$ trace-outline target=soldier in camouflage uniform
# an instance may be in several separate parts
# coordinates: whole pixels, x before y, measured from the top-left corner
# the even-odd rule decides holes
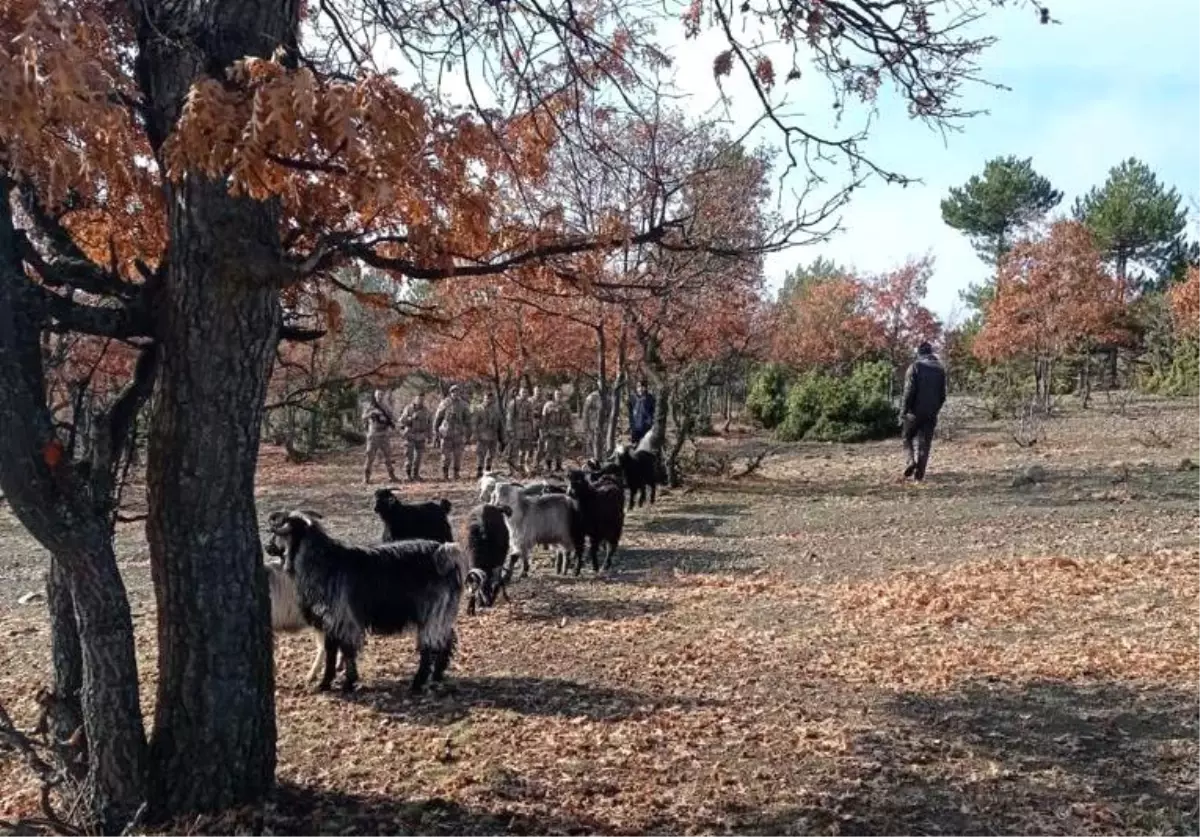
[[[394,472],[390,444],[390,435],[395,423],[391,415],[383,403],[383,391],[375,390],[362,416],[367,426],[366,456],[364,471],[364,483],[369,484],[372,467],[377,455],[382,455],[390,479],[394,482],[399,481]]]
[[[547,407],[554,402],[555,391],[547,391],[543,397],[539,395],[539,391],[536,387],[532,398],[537,437],[536,460],[539,464],[547,459],[546,446],[548,436],[545,425],[545,416]]]
[[[432,425],[430,414],[424,403],[424,395],[418,391],[411,403],[407,406],[401,415],[399,425],[404,434],[406,443],[405,454],[405,468],[408,479],[414,481],[421,481],[420,470],[424,449],[430,434]]]
[[[561,472],[567,438],[572,428],[572,415],[567,405],[562,401],[560,391],[555,390],[543,409],[541,426],[544,443],[544,454],[548,471]]]
[[[535,425],[532,414],[532,406],[527,390],[523,386],[509,405],[506,428],[510,468],[523,470],[532,464],[532,458],[535,435]]]
[[[482,477],[485,470],[490,470],[503,426],[501,412],[493,397],[492,392],[484,392],[483,403],[472,412],[471,431],[476,444],[477,467],[476,477]]]
[[[434,429],[440,442],[443,480],[449,480],[452,465],[454,479],[459,480],[462,455],[470,434],[471,424],[469,405],[460,397],[458,386],[452,386],[446,399],[441,402],[434,416]]]

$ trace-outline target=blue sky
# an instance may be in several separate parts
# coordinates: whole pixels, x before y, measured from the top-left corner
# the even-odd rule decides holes
[[[1034,166],[1066,194],[1061,206],[1068,209],[1076,196],[1104,180],[1110,167],[1133,155],[1143,160],[1181,193],[1186,204],[1200,197],[1200,2],[1194,0],[1053,0],[1049,6],[1062,25],[1039,26],[1031,8],[1001,9],[990,14],[983,27],[1001,40],[980,58],[984,77],[1009,87],[1010,92],[974,88],[965,103],[991,112],[968,120],[962,132],[943,136],[908,118],[894,96],[881,98],[879,119],[867,147],[877,160],[925,182],[904,188],[875,183],[856,194],[843,214],[843,231],[827,243],[788,251],[767,261],[768,282],[777,286],[789,268],[820,255],[873,272],[930,251],[938,265],[926,301],[941,318],[956,314],[958,290],[989,273],[962,235],[941,223],[939,202],[951,186],[962,184],[991,157],[1010,154],[1033,158]],[[674,42],[680,77],[700,101],[711,97],[713,42]]]

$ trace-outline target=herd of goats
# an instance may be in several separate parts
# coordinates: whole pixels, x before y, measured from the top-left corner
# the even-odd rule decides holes
[[[287,632],[314,629],[318,635],[318,649],[308,676],[311,681],[323,667],[319,689],[330,689],[341,660],[344,690],[353,690],[358,677],[356,660],[368,634],[389,635],[416,628],[420,661],[411,689],[420,691],[430,679],[442,681],[455,648],[455,623],[464,590],[469,614],[493,604],[510,580],[519,558],[522,578],[528,574],[530,553],[536,545],[556,548],[556,572],[565,574],[574,556],[574,572],[579,574],[586,550],[594,572],[600,572],[599,547],[605,546],[604,569],[610,569],[622,535],[628,491],[628,509],[654,501],[657,487],[666,480],[660,455],[649,449],[620,446],[603,462],[588,460],[582,469],[568,469],[566,485],[544,480],[524,485],[489,472],[480,479],[480,502],[467,517],[465,549],[455,544],[449,518],[451,503],[444,499],[413,503],[401,501],[390,487],[376,490],[374,510],[383,523],[383,544],[365,547],[348,544],[330,535],[315,511],[275,511],[268,516],[270,535],[265,551],[283,560],[281,564],[267,564],[273,630]]]

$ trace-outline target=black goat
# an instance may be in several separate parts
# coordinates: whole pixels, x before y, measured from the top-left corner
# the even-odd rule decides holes
[[[512,513],[511,507],[504,505],[483,504],[475,507],[468,517],[466,546],[472,570],[467,580],[471,593],[468,603],[468,613],[474,615],[477,603],[484,607],[491,607],[498,592],[503,594],[507,599],[506,586],[512,571],[505,566],[508,555],[510,542],[508,519]]]
[[[269,517],[273,551],[283,550],[285,570],[294,577],[302,609],[312,614],[324,636],[325,666],[319,689],[329,689],[335,674],[337,653],[341,652],[345,666],[343,689],[350,691],[358,679],[356,659],[368,632],[382,635],[397,634],[412,626],[417,629],[420,662],[411,687],[418,691],[431,676],[440,681],[450,663],[455,643],[454,623],[468,569],[462,552],[456,545],[424,540],[410,540],[370,547],[354,547],[331,537],[318,520],[301,512],[273,512]]]
[[[384,524],[383,542],[391,542],[409,540],[430,540],[443,543],[450,543],[454,540],[449,520],[450,501],[443,499],[423,502],[407,503],[399,499],[394,493],[395,489],[382,488],[375,491],[374,511]]]
[[[594,484],[607,480],[618,486],[624,493],[625,487],[624,473],[620,464],[615,461],[608,461],[602,465],[594,459],[587,459],[584,465],[584,470],[590,482]]]
[[[630,451],[628,447],[623,447],[616,450],[615,461],[620,467],[625,484],[629,492],[628,510],[633,510],[636,496],[638,508],[645,504],[648,488],[651,505],[655,503],[657,486],[665,481],[658,455],[650,451],[644,450]]]
[[[622,534],[625,514],[624,505],[624,492],[616,482],[604,476],[592,482],[583,470],[571,469],[568,473],[569,495],[575,499],[579,506],[584,534],[588,540],[588,552],[594,572],[599,572],[598,555],[599,545],[604,542],[606,549],[604,569],[610,569]],[[575,574],[579,574],[584,558],[580,553],[576,558]]]

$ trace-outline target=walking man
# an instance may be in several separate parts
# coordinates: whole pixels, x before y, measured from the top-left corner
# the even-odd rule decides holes
[[[572,426],[572,418],[569,408],[561,399],[561,392],[557,389],[552,392],[551,400],[546,403],[543,409],[541,426],[544,442],[543,454],[546,461],[548,472],[561,472],[567,436]]]
[[[598,461],[602,458],[602,442],[599,437],[601,430],[600,425],[602,398],[599,388],[595,386],[584,400],[582,416],[584,443],[585,450]]]
[[[419,391],[401,415],[399,423],[405,438],[405,468],[407,478],[412,481],[421,481],[420,470],[424,449],[431,431],[432,423],[429,412],[424,403],[424,394]]]
[[[434,429],[440,442],[443,480],[448,480],[452,466],[454,479],[458,480],[460,476],[462,454],[470,432],[470,412],[466,402],[461,399],[458,386],[451,386],[448,397],[441,402],[434,416]]]
[[[476,476],[481,478],[485,470],[490,471],[503,425],[500,409],[494,400],[493,395],[490,391],[485,391],[482,403],[472,412],[472,434],[476,444],[477,467]]]
[[[393,468],[390,445],[390,434],[395,425],[393,418],[383,403],[383,394],[381,390],[375,390],[372,394],[363,415],[366,426],[367,437],[364,473],[364,483],[369,484],[373,465],[377,456],[382,456],[390,479],[394,482],[398,481]]]
[[[643,379],[636,386],[636,398],[630,402],[630,429],[632,445],[636,446],[646,434],[650,432],[653,427],[655,415],[655,398],[648,390],[646,383]]]
[[[947,391],[947,378],[945,370],[928,342],[923,342],[918,348],[917,359],[907,370],[902,402],[903,421],[902,425],[903,445],[906,456],[905,479],[912,477],[918,485],[923,482],[939,413],[946,399]],[[916,452],[914,456],[914,439],[916,443]]]

